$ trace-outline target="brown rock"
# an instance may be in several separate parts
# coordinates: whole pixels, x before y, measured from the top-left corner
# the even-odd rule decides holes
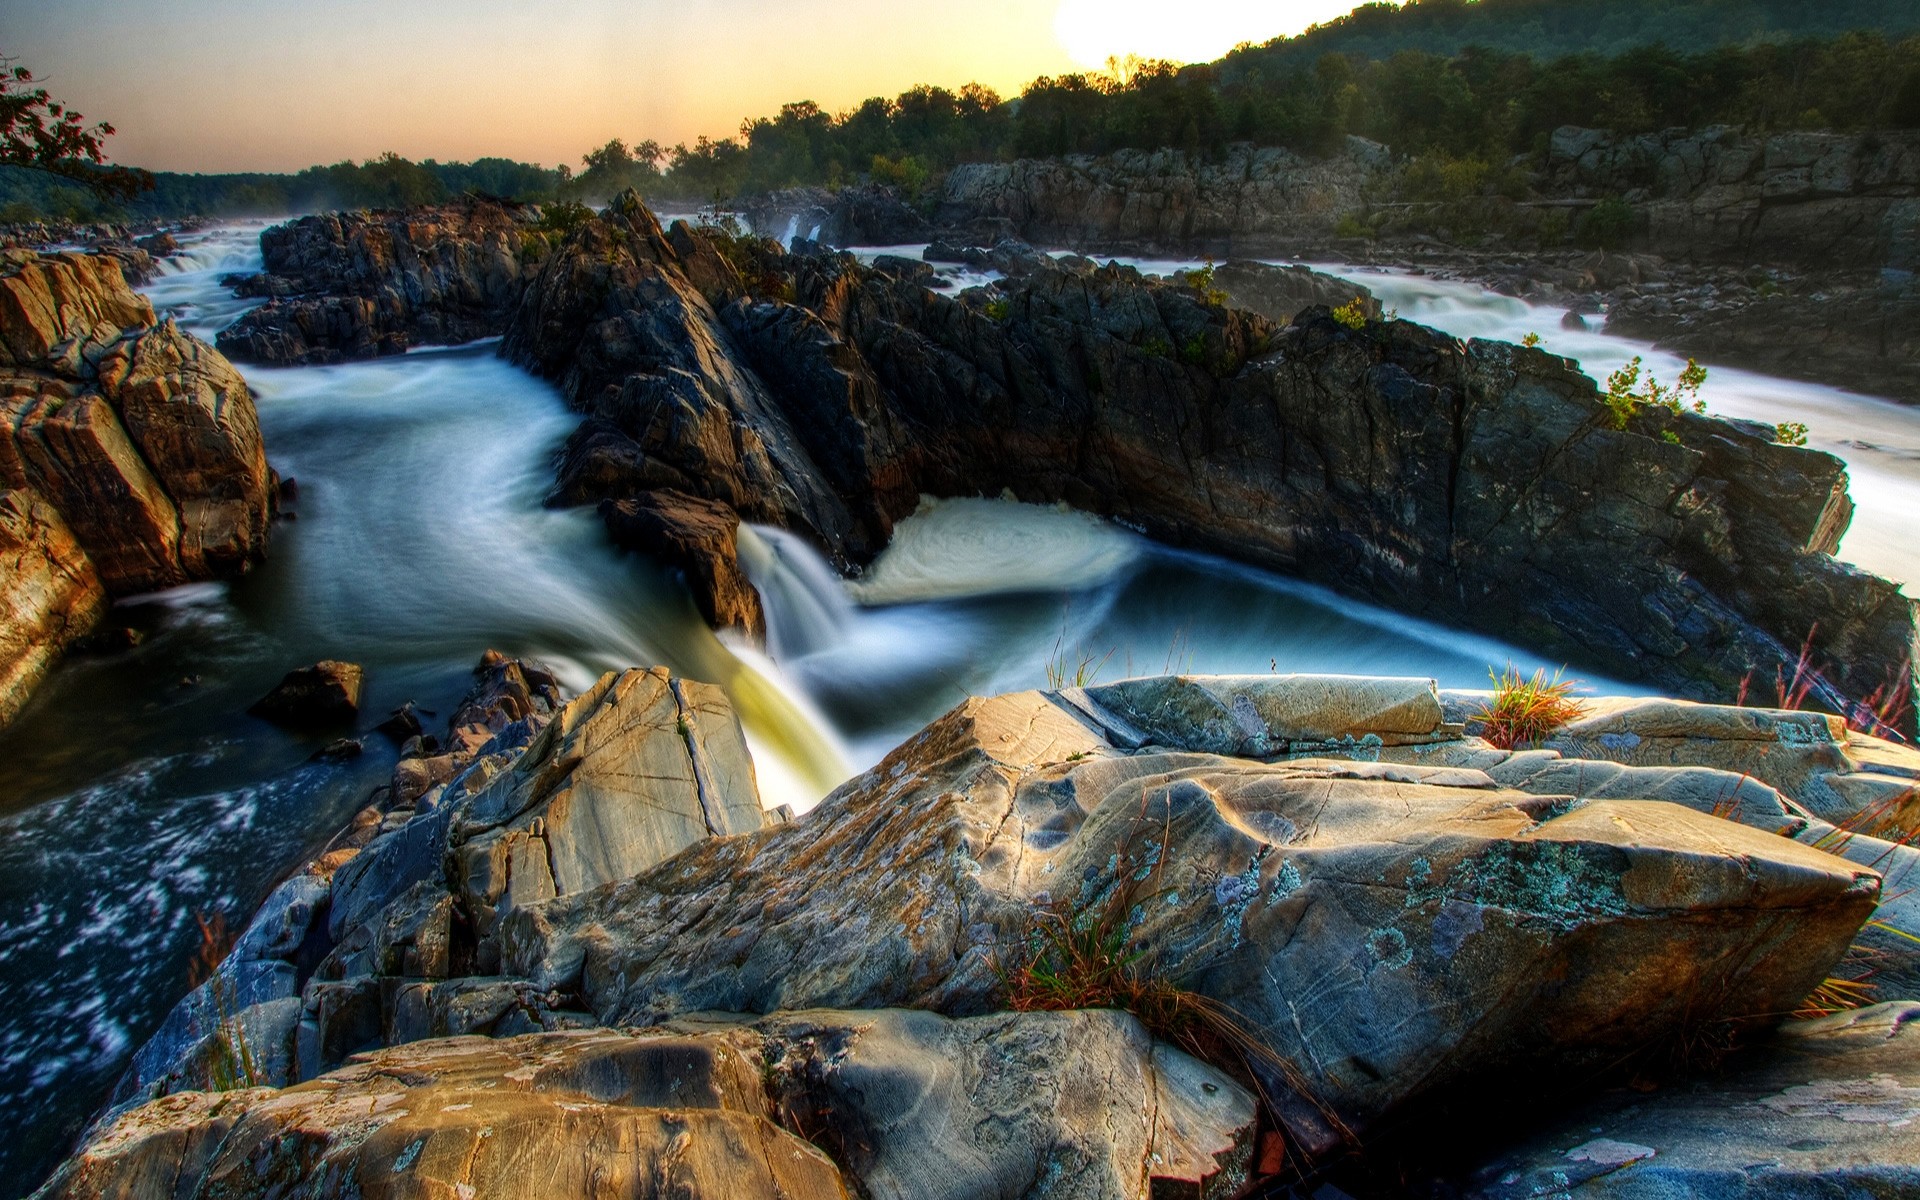
[[[273,691],[249,708],[249,713],[283,726],[299,729],[323,727],[352,721],[358,712],[364,676],[364,670],[357,664],[328,660],[288,673]]]
[[[107,601],[102,583],[57,510],[30,490],[0,490],[0,724],[13,717],[65,647],[86,634],[106,611]]]
[[[737,541],[739,515],[723,502],[704,500],[673,490],[659,490],[632,499],[603,502],[599,511],[616,545],[646,555],[683,573],[698,609],[711,627],[736,629],[757,639],[765,636],[765,619],[759,595],[739,565]]]

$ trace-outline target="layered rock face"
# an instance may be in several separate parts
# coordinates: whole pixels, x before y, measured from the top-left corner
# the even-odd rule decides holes
[[[1540,184],[1551,195],[1623,196],[1635,203],[1646,224],[1639,237],[1642,247],[1668,258],[1800,264],[1824,269],[1920,267],[1920,135],[1904,130],[1867,135],[1801,132],[1753,136],[1725,126],[1628,136],[1566,126],[1553,134]]]
[[[267,305],[248,314],[218,336],[221,349],[239,359],[279,365],[318,364],[401,353],[413,345],[461,343],[499,334],[529,277],[550,249],[547,237],[534,227],[539,214],[531,207],[470,198],[442,206],[398,212],[323,214],[272,227],[261,235],[267,275],[239,281],[240,294],[271,297]]]
[[[1474,697],[1438,693],[1429,680],[1326,677],[1170,678],[967,701],[799,819],[762,816],[738,729],[718,692],[654,669],[612,676],[564,707],[537,668],[495,659],[455,721],[496,733],[453,759],[452,779],[407,794],[270,898],[226,963],[137,1058],[116,1109],[48,1187],[47,1196],[117,1195],[164,1178],[264,1195],[295,1170],[422,1195],[484,1179],[502,1195],[537,1194],[540,1181],[655,1170],[697,1195],[981,1196],[1163,1196],[1171,1183],[1229,1196],[1256,1172],[1255,1080],[1297,1163],[1376,1130],[1410,1105],[1582,1074],[1715,1028],[1753,1032],[1775,1023],[1841,960],[1865,919],[1907,920],[1875,869],[1838,856],[1803,802],[1838,816],[1920,771],[1920,756],[1799,714],[1645,701],[1604,701],[1545,750],[1501,751],[1470,733]],[[1226,1005],[1264,1050],[1229,1078],[1115,1012],[1002,1012],[1047,922],[1112,919],[1139,971]],[[770,1159],[806,1173],[767,1182]]]
[[[902,245],[930,241],[934,228],[925,215],[907,204],[894,189],[877,185],[863,185],[832,192],[818,188],[787,189],[749,200],[746,215],[755,232],[770,237],[793,236],[838,247]]]
[[[103,593],[118,597],[243,572],[266,551],[270,478],[251,396],[243,379],[220,353],[156,316],[147,301],[129,289],[118,260],[106,256],[9,251],[0,256],[0,492],[7,494],[8,536],[21,567],[6,578],[8,620],[0,642],[22,649],[7,657],[7,673],[21,682],[35,677],[51,653],[92,627]],[[0,716],[11,715],[25,695],[15,687],[0,700]]]
[[[698,232],[677,225],[669,237],[631,196],[576,233],[539,274],[503,345],[510,357],[554,378],[588,418],[567,446],[556,501],[630,500],[665,488],[725,504],[742,517],[800,531],[846,567],[871,559],[921,495],[1012,494],[1107,515],[1160,540],[1260,565],[1696,698],[1730,698],[1746,677],[1793,664],[1810,630],[1816,657],[1838,689],[1855,698],[1914,672],[1914,606],[1895,589],[1830,557],[1850,517],[1843,463],[1824,454],[1774,444],[1770,430],[1655,409],[1635,413],[1621,429],[1568,360],[1502,343],[1463,342],[1402,321],[1349,328],[1313,308],[1289,328],[1122,269],[1039,272],[999,293],[952,298],[847,259],[763,254],[745,277]]]
[[[1118,152],[1110,156],[960,165],[949,174],[936,213],[940,224],[959,227],[986,225],[1043,245],[1110,248],[1175,248],[1224,256],[1272,253],[1297,245],[1303,237],[1330,235],[1340,217],[1362,206],[1362,187],[1390,164],[1385,148],[1354,138],[1341,156],[1310,161],[1283,149],[1234,146],[1220,163],[1209,163],[1173,150]]]

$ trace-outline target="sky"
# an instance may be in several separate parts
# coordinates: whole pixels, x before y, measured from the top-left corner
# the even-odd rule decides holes
[[[913,85],[983,83],[1010,97],[1036,76],[1097,67],[1113,55],[1204,62],[1245,41],[1260,42],[1343,14],[1353,0],[458,0],[0,0],[0,51],[35,72],[57,99],[119,130],[109,144],[113,162],[173,171],[283,171],[393,151],[414,159],[464,160],[497,155],[548,165],[570,162],[613,137],[674,143],[734,135],[744,117],[772,114],[786,101],[812,100],[837,113],[872,95],[895,95]]]

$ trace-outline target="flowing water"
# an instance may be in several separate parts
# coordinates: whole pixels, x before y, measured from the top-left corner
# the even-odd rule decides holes
[[[123,602],[115,616],[146,635],[131,653],[70,658],[0,742],[0,1097],[0,1177],[34,1183],[63,1151],[141,1041],[185,989],[201,913],[241,923],[272,885],[328,839],[392,769],[394,747],[369,733],[363,757],[342,764],[307,761],[325,738],[290,736],[243,714],[289,668],[331,656],[365,664],[371,718],[407,700],[446,714],[486,647],[544,659],[575,689],[609,668],[654,663],[725,685],[744,717],[766,800],[804,807],[959,699],[1089,675],[1294,671],[1427,675],[1458,687],[1483,683],[1490,665],[1554,666],[1522,652],[1222,561],[1170,550],[1079,514],[987,499],[932,502],[900,527],[895,544],[860,582],[846,585],[801,541],[774,529],[744,531],[742,557],[766,601],[770,631],[765,651],[720,642],[702,625],[678,579],[610,547],[591,511],[544,509],[554,453],[576,421],[551,387],[504,363],[484,344],[346,366],[250,371],[271,462],[300,484],[294,519],[276,527],[270,560],[247,578]],[[1817,441],[1853,461],[1861,515],[1846,548],[1860,562],[1909,580],[1917,571],[1893,525],[1920,485],[1920,414],[1826,389],[1716,371],[1706,396],[1723,413],[1809,423]],[[1366,280],[1404,315],[1460,333],[1514,337],[1534,329],[1596,371],[1648,349],[1599,335],[1558,334],[1558,314],[1468,289],[1384,275]],[[257,224],[199,234],[147,289],[156,304],[208,339],[248,307],[219,286],[223,274],[259,269]]]

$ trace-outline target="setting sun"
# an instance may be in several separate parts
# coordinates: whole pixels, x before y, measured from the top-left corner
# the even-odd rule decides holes
[[[1056,34],[1064,50],[1081,66],[1098,69],[1111,58],[1139,57],[1187,62],[1211,61],[1243,42],[1261,42],[1277,36],[1297,33],[1309,26],[1347,13],[1353,6],[1350,0],[1192,0],[1174,7],[1154,0],[1062,0],[1055,22]]]

